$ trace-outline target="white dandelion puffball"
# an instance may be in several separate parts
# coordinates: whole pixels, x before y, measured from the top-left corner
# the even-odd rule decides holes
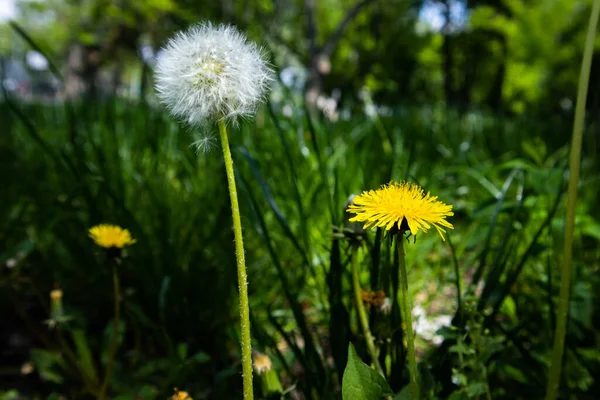
[[[261,48],[247,40],[245,36],[233,26],[205,23],[191,27],[186,32],[180,32],[169,41],[158,57],[155,78],[158,97],[175,117],[192,125],[201,124],[209,120],[233,119],[238,116],[245,116],[253,114],[259,101],[263,98],[273,77],[273,72],[264,59]]]

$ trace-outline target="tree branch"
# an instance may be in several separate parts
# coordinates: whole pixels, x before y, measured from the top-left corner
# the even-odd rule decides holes
[[[307,37],[309,44],[309,58],[311,58],[318,53],[317,44],[317,30],[315,18],[315,0],[305,0],[305,10],[307,18]]]
[[[352,21],[358,15],[362,8],[374,2],[376,0],[363,0],[356,3],[348,12],[342,20],[338,25],[336,29],[332,34],[327,40],[322,49],[321,54],[330,57],[336,48],[338,43],[343,36],[344,32],[347,27]]]

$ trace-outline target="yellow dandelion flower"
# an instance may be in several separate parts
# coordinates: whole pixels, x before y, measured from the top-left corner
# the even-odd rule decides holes
[[[400,230],[409,230],[415,236],[419,230],[426,232],[432,225],[436,228],[443,240],[444,227],[453,229],[453,225],[448,222],[445,218],[453,215],[452,207],[437,200],[437,196],[431,196],[429,192],[425,194],[422,188],[415,184],[407,182],[391,182],[377,190],[366,191],[354,198],[353,202],[346,211],[357,214],[349,220],[355,222],[365,222],[364,229],[371,227],[383,227],[388,230],[395,226]]]
[[[130,232],[126,229],[122,229],[121,227],[107,224],[101,224],[91,228],[89,231],[89,237],[99,246],[106,248],[113,248],[111,247],[121,248],[135,243],[136,242],[131,236]]]
[[[175,394],[169,398],[171,399],[169,400],[192,400],[192,399],[187,392],[183,391],[178,391],[180,390],[175,389]]]

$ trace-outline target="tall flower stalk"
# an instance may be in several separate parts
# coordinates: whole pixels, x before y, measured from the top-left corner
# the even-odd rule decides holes
[[[104,224],[100,224],[89,229],[89,237],[99,246],[105,249],[107,261],[111,266],[113,279],[114,313],[112,328],[112,334],[109,346],[107,364],[105,369],[104,378],[98,396],[98,400],[103,400],[106,395],[114,366],[116,353],[118,346],[118,337],[120,321],[120,309],[121,295],[118,268],[121,262],[123,256],[122,251],[124,247],[134,244],[136,241],[131,236],[129,231],[118,226]]]
[[[571,280],[575,216],[579,179],[581,152],[586,103],[597,24],[600,12],[600,0],[595,0],[589,22],[579,80],[569,162],[569,179],[568,188],[567,211],[565,222],[564,249],[561,277],[560,296],[551,365],[549,373],[546,400],[552,400],[557,399],[560,382],[562,363],[568,316]]]
[[[392,182],[376,190],[365,192],[353,199],[353,203],[348,207],[347,211],[356,215],[349,220],[353,222],[364,222],[364,229],[371,227],[382,227],[396,237],[396,248],[400,281],[400,289],[401,303],[405,324],[405,333],[407,340],[408,356],[410,379],[411,398],[419,399],[418,372],[415,351],[410,299],[408,289],[408,281],[404,248],[404,237],[407,232],[414,236],[420,231],[426,232],[433,225],[444,241],[445,228],[453,229],[453,225],[446,221],[446,217],[453,215],[452,206],[438,201],[436,196],[432,196],[417,185],[405,182]]]
[[[408,283],[404,245],[404,231],[399,231],[396,235],[396,247],[397,257],[399,264],[398,266],[400,275],[400,292],[403,315],[406,327],[405,332],[406,336],[410,377],[410,383],[413,399],[419,399],[418,373],[415,352],[413,327],[412,322],[412,309],[408,291]]]
[[[241,220],[232,158],[228,138],[225,121],[221,120],[219,123],[219,128],[227,177],[232,213],[237,263],[237,267],[239,290],[239,308],[241,324],[241,339],[242,367],[243,377],[244,399],[253,399],[252,366],[251,338],[250,327],[249,304],[247,282],[247,275],[245,261]]]
[[[104,375],[104,379],[100,391],[98,398],[102,400],[104,399],[110,380],[114,366],[117,347],[118,347],[118,342],[120,318],[120,285],[116,262],[113,262],[113,284],[114,306],[114,317],[112,327],[112,334],[108,354],[108,359]]]
[[[253,399],[251,340],[247,280],[241,221],[233,164],[226,124],[240,116],[252,115],[265,94],[271,81],[273,72],[263,58],[262,50],[254,44],[247,41],[246,37],[232,26],[204,23],[190,28],[184,32],[180,32],[169,41],[157,61],[156,76],[157,95],[173,116],[192,126],[198,125],[206,127],[211,122],[218,123],[226,171],[232,214],[235,241],[239,295],[243,386],[244,400]]]

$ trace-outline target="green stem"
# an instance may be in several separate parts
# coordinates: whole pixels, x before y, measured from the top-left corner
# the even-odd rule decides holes
[[[222,145],[228,183],[233,222],[236,252],[239,290],[240,323],[242,340],[241,343],[243,386],[244,400],[253,400],[252,361],[248,292],[247,285],[247,278],[240,213],[232,158],[225,123],[222,119],[219,123],[219,128]]]
[[[600,0],[595,0],[590,17],[579,79],[577,101],[576,105],[569,163],[569,173],[567,210],[565,224],[564,249],[564,261],[561,276],[560,296],[551,365],[549,373],[546,400],[553,400],[557,398],[560,384],[562,362],[568,317],[571,280],[574,233],[575,216],[580,167],[581,151],[586,104],[597,23],[600,12]]]
[[[453,262],[455,277],[455,284],[457,292],[457,306],[458,320],[458,324],[461,329],[463,328],[463,321],[462,300],[461,281],[459,265],[457,257],[456,250],[452,242],[450,234],[447,234],[447,240],[448,244],[451,250]],[[461,353],[458,354],[461,355]]]
[[[411,307],[408,290],[407,274],[404,248],[403,241],[404,239],[402,230],[396,234],[396,249],[399,261],[400,277],[400,292],[406,330],[407,345],[410,377],[410,384],[412,388],[412,399],[419,399],[418,374],[415,352],[411,312]]]
[[[103,400],[105,396],[114,364],[116,352],[118,344],[118,331],[120,320],[120,284],[116,265],[113,265],[113,280],[114,302],[114,316],[112,334],[110,346],[109,348],[108,359],[103,382],[97,399]]]
[[[385,374],[378,360],[378,353],[375,347],[373,335],[371,333],[367,315],[364,307],[359,280],[357,254],[358,256],[358,248],[353,246],[351,259],[352,279],[356,306],[358,315],[369,353],[376,370],[385,378]]]

